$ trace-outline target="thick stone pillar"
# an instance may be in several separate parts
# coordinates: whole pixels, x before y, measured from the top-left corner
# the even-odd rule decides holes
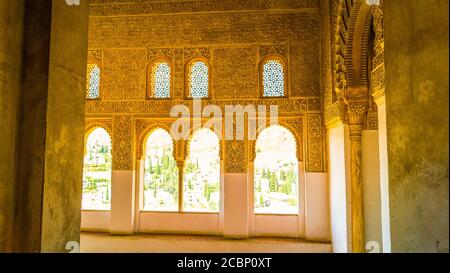
[[[88,2],[83,2],[77,6],[69,6],[63,1],[41,1],[10,1],[0,1],[1,17],[12,23],[1,24],[15,33],[0,38],[16,48],[7,53],[14,61],[1,66],[12,70],[14,74],[6,75],[6,79],[15,84],[8,87],[8,91],[1,90],[1,95],[13,92],[20,100],[21,107],[20,136],[0,142],[11,146],[11,151],[16,149],[15,157],[9,150],[8,164],[15,164],[15,167],[6,165],[8,169],[20,174],[15,178],[5,174],[10,183],[14,184],[15,202],[9,202],[7,206],[0,206],[7,209],[14,205],[15,215],[8,215],[6,229],[14,222],[13,251],[32,252],[63,252],[69,240],[79,242],[81,206],[84,123],[84,105],[85,101],[88,16]],[[11,117],[17,114],[17,100],[2,98],[1,103],[6,102],[11,105],[2,108],[8,112],[4,132],[12,137],[17,131],[17,125]],[[21,93],[17,80],[22,76]],[[0,193],[0,200],[3,200],[3,184]],[[23,32],[21,20],[25,20]],[[22,33],[24,46],[20,42]],[[7,196],[14,196],[11,190]],[[0,213],[0,227],[3,220]],[[18,52],[23,52],[23,60]],[[21,61],[22,69],[17,65]],[[2,8],[7,8],[7,14]],[[5,51],[8,47],[0,49]]]
[[[449,161],[448,138],[449,122],[448,118],[449,106],[449,54],[448,44],[449,40],[448,15],[449,0],[418,0],[414,1],[402,0],[384,1],[385,53],[386,85],[385,90],[386,98],[387,136],[389,163],[389,195],[392,252],[449,252]]]
[[[15,182],[16,203],[14,247],[14,251],[31,252],[64,252],[66,245],[69,241],[79,242],[81,206],[84,126],[84,110],[86,82],[87,35],[88,25],[88,2],[83,2],[78,6],[69,6],[63,1],[26,1],[25,9],[24,47],[17,46],[23,53],[22,77],[20,141],[18,145],[19,159],[16,169],[20,173]],[[14,10],[22,1],[12,3],[8,0],[8,10]],[[21,13],[17,13],[15,20],[19,20]],[[17,35],[21,35],[21,31],[16,29]]]
[[[366,112],[366,105],[362,103],[351,103],[348,107],[349,124],[350,134],[350,148],[351,192],[351,211],[352,233],[352,252],[361,253],[365,252],[365,234],[364,211],[363,188],[362,161],[362,132],[364,119],[364,115]]]
[[[80,234],[83,156],[84,146],[84,112],[86,84],[87,42],[89,8],[88,3],[82,0],[79,6],[68,6],[65,1],[53,0],[52,2],[48,83],[45,144],[45,158],[42,209],[41,252],[58,252],[65,251],[67,241],[79,241]],[[27,91],[32,92],[33,88]]]
[[[20,107],[21,83],[22,50],[24,15],[24,0],[14,1],[0,0],[0,122],[1,126],[0,135],[0,242],[0,252],[7,252],[12,251],[13,241],[13,224],[15,205],[14,191],[17,186],[18,160],[19,119]]]

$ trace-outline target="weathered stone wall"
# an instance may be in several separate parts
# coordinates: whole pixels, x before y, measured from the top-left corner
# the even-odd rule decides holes
[[[20,107],[22,51],[24,12],[24,1],[11,1],[1,0],[0,3],[0,252],[11,251],[13,242],[12,241],[15,197],[14,199],[16,183],[18,155],[19,115]]]
[[[20,137],[19,149],[19,168],[16,195],[18,201],[15,216],[15,226],[16,236],[14,245],[15,251],[21,251],[39,252],[41,243],[41,213],[43,188],[45,156],[45,150],[47,99],[50,43],[51,11],[51,2],[42,3],[38,1],[27,2],[25,10],[26,18],[25,17],[24,39],[25,43],[32,45],[23,47],[23,63],[22,80]]]
[[[392,252],[449,252],[448,223],[449,209],[448,150],[448,95],[448,40],[449,36],[448,15],[449,2],[445,0],[419,0],[415,1],[398,0],[394,1],[385,1],[385,31],[386,103],[389,170],[389,178]]]
[[[66,242],[79,240],[81,199],[81,188],[83,145],[85,88],[88,18],[89,7],[87,1],[78,6],[69,6],[63,0],[28,1],[0,1],[0,96],[1,113],[0,154],[0,251],[31,252],[65,252]]]

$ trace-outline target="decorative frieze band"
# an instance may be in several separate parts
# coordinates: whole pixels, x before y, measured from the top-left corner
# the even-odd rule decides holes
[[[142,100],[143,101],[86,101],[86,114],[118,114],[122,113],[135,114],[145,114],[151,116],[169,115],[172,107],[176,105],[184,105],[191,109],[192,109],[192,100],[150,100],[146,101]],[[202,106],[211,105],[217,105],[224,111],[225,105],[243,105],[241,106],[253,105],[256,107],[259,105],[265,105],[268,110],[271,105],[277,105],[279,114],[296,115],[311,112],[321,112],[321,103],[319,98],[303,98],[299,99],[273,99],[239,100],[202,100]]]
[[[293,9],[319,9],[319,1],[315,0],[273,0],[269,1],[265,0],[238,1],[234,0],[202,0],[180,1],[127,1],[122,3],[112,0],[90,0],[90,16],[102,16],[125,15],[159,14],[189,12],[206,12],[250,10]]]

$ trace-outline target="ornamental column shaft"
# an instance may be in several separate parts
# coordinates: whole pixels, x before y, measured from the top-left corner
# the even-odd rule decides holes
[[[351,151],[350,155],[351,159],[351,204],[352,250],[355,253],[365,253],[365,226],[364,211],[363,188],[362,159],[362,133],[364,121],[364,114],[365,116],[367,106],[363,103],[351,103],[348,107],[348,111],[350,134],[350,147]]]
[[[177,160],[178,174],[178,203],[179,211],[183,211],[183,193],[182,195],[183,189],[184,168],[184,161],[182,160]]]

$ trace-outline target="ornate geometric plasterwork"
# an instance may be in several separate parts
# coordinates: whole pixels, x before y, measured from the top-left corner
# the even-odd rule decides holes
[[[340,101],[338,101],[328,106],[324,109],[324,116],[325,124],[327,128],[333,128],[334,126],[342,123],[345,124],[347,123],[346,108],[346,106]]]
[[[384,85],[385,79],[384,56],[384,34],[383,11],[383,1],[380,1],[380,5],[372,8],[373,24],[373,30],[375,34],[374,41],[373,40],[374,48],[372,64],[371,81],[372,94],[376,100],[377,99],[384,96]]]
[[[260,62],[260,81],[261,97],[267,98],[274,97],[285,97],[289,94],[288,89],[288,67],[286,62],[284,58],[277,55],[268,55]]]
[[[192,111],[192,101],[186,100],[166,100],[162,101],[86,101],[86,114],[118,114],[122,113],[145,114],[149,116],[155,116],[168,115],[174,105],[185,105]],[[209,104],[213,104],[219,106],[223,112],[226,105],[241,105],[243,106],[252,105],[256,106],[261,105],[265,105],[269,109],[270,105],[277,105],[279,114],[296,115],[311,112],[321,112],[321,107],[320,100],[316,98],[301,98],[297,99],[264,99],[242,100],[218,100],[202,101],[202,105],[203,107]]]
[[[221,11],[254,10],[287,9],[315,9],[319,8],[319,1],[303,0],[250,0],[202,0],[180,1],[167,0],[165,1],[129,1],[105,0],[90,0],[90,16],[97,16],[126,15],[157,14],[185,12],[202,12]]]
[[[259,48],[259,54],[260,58],[263,58],[268,55],[277,55],[282,56],[286,59],[287,59],[288,53],[288,46],[286,45],[260,45]]]
[[[134,159],[141,158],[146,135],[157,126],[167,129],[173,119],[168,116],[174,105],[187,105],[192,114],[192,101],[185,99],[185,68],[190,59],[205,58],[210,66],[210,99],[202,104],[216,104],[224,111],[225,105],[265,105],[268,110],[270,105],[277,105],[281,123],[298,137],[297,158],[306,161],[315,156],[308,154],[309,145],[314,148],[316,136],[307,141],[307,114],[320,114],[322,110],[320,79],[320,21],[319,0],[182,0],[178,1],[144,0],[135,1],[109,0],[91,0],[91,14],[89,28],[89,46],[95,49],[102,49],[103,66],[104,95],[100,101],[87,101],[86,113],[89,118],[110,116],[114,121],[113,129],[115,169],[133,169]],[[285,71],[288,76],[286,83],[296,87],[287,95],[293,95],[293,99],[279,98],[260,99],[259,78],[259,65],[261,58],[272,54],[282,56],[290,67]],[[146,69],[152,61],[159,58],[166,59],[172,63],[171,75],[173,79],[171,100],[146,100]],[[221,154],[226,172],[246,172],[250,141],[221,142]],[[174,148],[175,158],[181,165],[185,158],[188,141],[175,141]],[[126,16],[138,14],[151,14],[151,16]]]
[[[200,47],[202,48],[184,48],[184,60],[187,61],[194,58],[204,58],[208,60],[209,60],[211,56],[210,52],[210,48],[204,47]]]
[[[113,122],[111,118],[86,118],[85,121],[85,133],[87,134],[91,132],[94,129],[98,127],[100,127],[104,129],[112,136],[113,128]]]
[[[348,24],[349,24],[347,41],[346,45],[347,49],[346,50],[347,54],[345,60],[348,84],[350,86],[366,86],[368,83],[368,61],[370,28],[372,19],[370,12],[370,7],[362,1],[353,1],[353,5],[351,7],[351,15]]]
[[[280,117],[278,120],[278,125],[284,127],[290,131],[294,137],[296,142],[296,154],[298,161],[303,161],[303,117]],[[252,162],[254,161],[256,156],[255,152],[256,146],[256,141],[260,133],[265,129],[270,127],[270,121],[268,119],[264,128],[258,128],[258,122],[252,123],[255,127],[253,131],[257,133],[253,138],[253,140],[248,141],[249,145],[248,150],[249,157],[249,161]]]
[[[370,110],[372,111],[368,111],[367,116],[367,130],[378,130],[378,112],[376,111]]]
[[[256,46],[250,45],[252,46],[232,47],[217,47],[212,49],[212,53],[213,57],[211,61],[212,66],[211,77],[213,95],[214,99],[246,99],[257,98],[259,97],[258,88],[258,78],[257,67],[258,59],[256,54],[257,50]]]
[[[296,154],[298,161],[303,161],[303,127],[304,129],[303,117],[297,117],[295,118],[280,118],[280,125],[284,126],[290,130],[293,134],[296,141],[297,146],[296,150]]]
[[[113,132],[112,136],[113,148],[113,170],[131,170],[133,166],[133,158],[141,159],[144,153],[145,140],[149,133],[155,129],[160,128],[170,132],[170,126],[175,119],[145,118],[134,118],[128,115],[115,116],[113,120],[108,118],[88,118],[86,122],[86,128],[94,128],[100,126],[104,127],[109,132]],[[321,114],[309,114],[305,148],[307,153],[307,171],[312,172],[316,172],[323,171],[324,166],[323,155],[323,145],[322,122]],[[223,157],[225,164],[225,172],[240,173],[247,171],[247,158],[251,162],[254,160],[254,140],[248,140],[238,141],[235,140],[231,141],[222,141],[220,146],[224,145]],[[303,117],[279,117],[279,124],[292,132],[297,142],[297,157],[299,161],[303,161]],[[174,141],[174,157],[181,162],[189,152],[187,148],[190,141],[179,140],[181,141]],[[133,138],[136,142],[132,145]],[[267,121],[267,127],[271,125]],[[137,148],[133,151],[133,146]],[[221,159],[222,157],[222,147],[221,149]]]
[[[114,116],[113,125],[113,145],[112,152],[113,170],[133,170],[133,152],[132,148],[133,138],[133,129],[132,116],[128,115],[120,115]]]
[[[334,53],[333,57],[334,61],[333,73],[335,89],[333,104],[329,105],[329,99],[324,111],[324,118],[328,128],[340,121],[352,125],[357,125],[361,128],[376,129],[377,112],[369,106],[370,101],[368,89],[372,91],[372,95],[376,98],[384,94],[384,35],[382,19],[382,4],[369,6],[362,1],[333,0],[333,15],[334,41],[333,45]],[[369,48],[371,26],[375,35],[373,42],[373,49]],[[368,63],[369,57],[373,59]]]
[[[183,48],[148,48],[147,51],[147,58],[150,63],[148,63],[147,72],[147,88],[149,87],[150,80],[148,77],[150,66],[156,61],[163,60],[170,61],[171,65],[171,98],[177,99],[182,98],[183,91],[184,87],[184,52]],[[147,89],[147,97],[149,93]]]
[[[323,172],[325,167],[324,160],[324,148],[323,129],[322,114],[308,114],[307,117],[307,163],[306,172]]]
[[[246,173],[247,171],[246,141],[240,140],[231,140],[229,141],[224,141],[225,149],[225,173]]]
[[[103,57],[103,51],[101,50],[89,50],[88,53],[88,64],[96,64],[100,66],[101,68]]]
[[[334,93],[337,98],[341,97],[345,91],[347,87],[348,83],[346,71],[346,62],[347,50],[348,34],[349,18],[351,17],[351,13],[353,1],[339,0],[333,0],[333,44],[332,49],[334,53],[333,58],[334,62],[333,69],[334,89]]]
[[[333,41],[334,62],[333,71],[335,99],[339,99],[346,96],[347,87],[352,86],[366,86],[368,83],[368,65],[367,60],[371,20],[370,7],[362,1],[333,0],[333,24],[334,28]]]
[[[363,125],[365,120],[365,116],[367,113],[367,104],[363,102],[361,103],[357,102],[359,103],[349,103],[347,107],[348,121],[349,125]]]
[[[220,147],[220,154],[225,163],[225,172],[232,173],[244,173],[247,169],[247,158],[250,162],[254,161],[254,150],[255,140],[247,140],[239,141],[234,140],[230,141],[221,141]],[[139,159],[143,157],[146,138],[152,131],[158,128],[162,128],[170,132],[170,126],[175,119],[137,118],[135,120],[136,158]],[[282,117],[279,121],[279,125],[289,129],[293,134],[296,140],[297,146],[297,157],[299,161],[303,161],[303,117]],[[189,141],[182,140],[174,142],[174,157],[179,161],[184,161],[185,157],[189,154]],[[308,144],[307,149],[322,149],[321,145],[317,145],[317,138],[323,137],[311,131],[311,140]],[[323,162],[317,163],[313,159],[313,165],[321,166]],[[312,158],[323,159],[312,154]],[[267,127],[270,126],[269,121],[267,121]],[[203,119],[203,124],[207,119]],[[191,133],[196,130],[191,129]],[[224,148],[222,153],[222,145]]]
[[[103,54],[103,50],[88,50],[87,66],[86,85],[86,99],[96,100],[100,99],[101,91],[102,86],[101,85],[102,80]]]
[[[151,60],[159,58],[164,58],[169,60],[172,62],[174,62],[175,54],[175,49],[173,48],[149,48],[151,49],[147,49],[147,56],[148,60]]]
[[[320,62],[321,57],[318,50],[316,50],[316,44],[320,41],[316,41],[312,42],[308,42],[296,44],[291,44],[289,47],[288,61],[289,65],[289,75],[290,97],[298,97],[321,96],[320,75],[320,66],[316,65]]]
[[[113,142],[113,120],[110,118],[86,118],[85,121],[85,130],[84,141],[85,145],[87,143],[87,139],[89,136],[89,134],[97,128],[102,128],[106,130],[110,137],[112,144]]]
[[[149,119],[135,119],[135,131],[136,141],[135,145],[136,149],[136,159],[140,159],[144,158],[145,152],[146,139],[154,130],[159,129],[165,129],[170,135],[170,128],[173,120]],[[180,158],[178,155],[178,145],[174,142],[173,155],[175,159]]]
[[[279,11],[268,13],[253,13],[205,14],[198,15],[194,14],[178,14],[174,16],[105,17],[91,17],[89,21],[89,47],[102,49],[109,48],[124,49],[186,47],[200,47],[229,46],[244,46],[264,44],[290,44],[304,44],[319,52],[320,34],[319,22],[320,18],[318,10],[311,12]],[[255,51],[256,56],[260,55]]]
[[[102,93],[101,100],[113,100],[117,101],[130,100],[145,100],[146,96],[146,72],[149,62],[146,57],[147,53],[147,49],[120,49],[112,48],[103,50],[103,63],[101,89]]]

